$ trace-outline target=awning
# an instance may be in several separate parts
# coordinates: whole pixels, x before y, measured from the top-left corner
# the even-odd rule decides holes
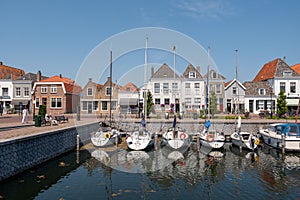
[[[287,105],[288,106],[298,106],[299,99],[286,99]]]
[[[120,98],[119,105],[121,106],[125,106],[138,105],[138,99],[136,98]]]
[[[19,100],[13,99],[15,100],[12,100],[11,104],[14,105],[20,105],[21,102],[22,104],[23,105],[28,105],[28,104],[30,100]]]

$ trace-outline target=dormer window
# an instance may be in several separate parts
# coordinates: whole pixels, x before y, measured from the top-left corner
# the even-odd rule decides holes
[[[92,96],[93,94],[93,88],[87,88],[87,96]]]
[[[196,78],[196,72],[194,71],[190,71],[189,74],[189,78]]]
[[[217,78],[217,75],[215,71],[213,71],[212,74],[212,78],[215,79]]]
[[[291,76],[292,74],[292,72],[290,71],[284,71],[283,74],[283,76]]]
[[[265,89],[263,88],[262,88],[258,89],[259,96],[260,95],[265,95]]]

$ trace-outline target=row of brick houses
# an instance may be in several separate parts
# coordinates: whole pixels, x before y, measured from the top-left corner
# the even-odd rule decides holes
[[[78,105],[80,105],[81,112],[85,114],[102,114],[107,115],[111,109],[113,113],[136,113],[143,108],[144,97],[146,92],[149,91],[153,94],[153,110],[156,112],[165,112],[171,110],[177,112],[193,112],[205,109],[206,89],[206,81],[208,75],[210,80],[209,89],[210,93],[214,92],[216,96],[219,112],[228,113],[232,113],[236,111],[243,112],[247,111],[257,114],[262,110],[276,110],[276,100],[280,91],[283,90],[287,98],[287,105],[290,112],[296,110],[300,94],[300,64],[292,66],[287,65],[284,60],[277,58],[265,64],[254,78],[253,80],[242,83],[235,79],[225,83],[225,77],[213,69],[202,76],[200,68],[189,64],[181,75],[179,75],[165,63],[156,71],[152,68],[149,80],[143,87],[139,88],[133,83],[129,82],[123,86],[113,83],[111,88],[111,81],[109,76],[104,84],[96,83],[89,79],[83,88],[74,82],[72,79],[57,75],[50,77],[42,76],[40,71],[36,73],[26,73],[21,69],[5,66],[1,61],[0,66],[1,75],[0,80],[0,103],[6,108],[14,107],[17,111],[23,106],[27,106],[32,112],[37,113],[40,105],[43,104],[47,106],[47,112],[56,115],[64,113],[71,113],[76,111]]]

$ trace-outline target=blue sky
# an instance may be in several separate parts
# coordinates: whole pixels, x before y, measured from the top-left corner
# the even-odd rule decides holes
[[[198,0],[140,1],[136,0],[128,1],[98,1],[94,0],[86,1],[63,0],[39,1],[29,1],[1,0],[0,5],[1,10],[0,15],[1,32],[0,37],[0,59],[4,64],[23,69],[27,72],[36,72],[40,69],[44,75],[50,76],[60,74],[74,79],[94,49],[112,37],[126,31],[146,27],[157,27],[177,32],[191,38],[206,50],[210,46],[211,50],[210,54],[213,62],[221,74],[225,76],[227,81],[235,78],[236,55],[234,50],[238,48],[238,75],[241,82],[252,80],[264,64],[276,58],[286,57],[286,62],[291,66],[300,62],[299,52],[300,42],[299,36],[300,2],[295,0],[282,1],[256,0],[251,1],[223,0]],[[113,61],[114,71],[113,79],[121,83],[134,80],[130,78],[122,82],[121,78],[126,71],[143,66],[144,60],[144,49],[132,51]],[[173,67],[172,45],[170,45],[170,52],[163,52],[159,50],[149,50],[148,59],[152,66],[156,67],[165,62]],[[120,44],[113,43],[103,51],[99,59],[105,60],[106,65],[100,67],[106,67],[109,62],[109,51],[117,52]],[[179,57],[175,69],[181,74],[189,61],[181,62]],[[193,65],[200,65],[202,74],[206,73],[207,63],[202,61]],[[158,39],[157,34],[154,38],[149,34],[149,47]],[[193,48],[184,51],[193,53]],[[97,75],[106,77],[107,73]],[[177,45],[174,40],[169,43]],[[169,40],[168,36],[162,40]]]

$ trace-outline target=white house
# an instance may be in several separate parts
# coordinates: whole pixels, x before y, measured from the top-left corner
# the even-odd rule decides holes
[[[224,87],[225,86],[224,90],[225,92],[226,106],[226,110],[228,113],[232,113],[236,112],[240,113],[244,113],[245,109],[245,95],[246,89],[243,84],[241,84],[238,80],[234,79],[233,80],[226,83],[225,83]]]

